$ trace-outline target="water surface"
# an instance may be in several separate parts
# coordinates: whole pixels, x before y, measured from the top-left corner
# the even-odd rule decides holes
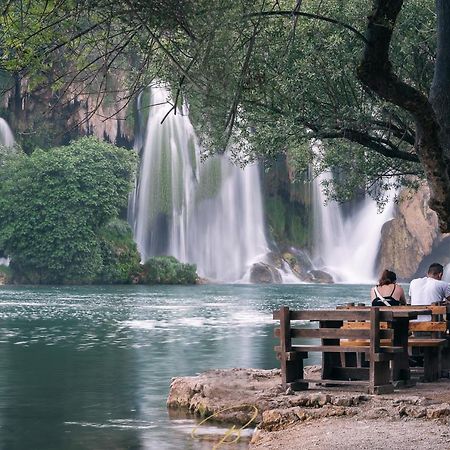
[[[170,419],[165,405],[171,377],[189,375],[213,368],[247,367],[264,368],[279,367],[273,351],[274,345],[272,311],[283,304],[293,308],[328,308],[341,303],[367,301],[369,286],[350,285],[276,285],[266,286],[244,285],[208,285],[187,287],[171,286],[155,287],[135,286],[99,287],[0,287],[0,450],[70,450],[159,449],[195,450],[211,448],[211,443],[191,440],[190,433],[195,422],[186,418]]]

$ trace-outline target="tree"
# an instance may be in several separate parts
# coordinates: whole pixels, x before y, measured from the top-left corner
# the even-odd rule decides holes
[[[389,56],[389,49],[395,24],[404,2],[400,0],[378,0],[374,2],[375,9],[369,19],[366,44],[364,54],[358,69],[358,77],[365,85],[382,98],[410,113],[415,123],[415,149],[426,175],[431,191],[430,207],[438,213],[441,231],[450,231],[450,63],[449,57],[450,49],[450,3],[444,0],[436,0],[437,26],[437,50],[434,74],[429,97],[411,84],[400,79],[393,69]]]
[[[0,249],[11,258],[11,267],[16,278],[23,282],[42,283],[83,283],[95,280],[103,265],[102,244],[106,241],[104,227],[112,219],[118,216],[121,208],[126,206],[135,168],[135,153],[99,141],[93,138],[83,138],[66,147],[55,148],[48,151],[37,150],[30,156],[22,154],[7,159],[0,169]]]
[[[94,63],[101,61],[99,73],[107,73],[118,57],[111,54],[106,36],[129,36],[116,49],[133,53],[133,80],[145,81],[156,77],[169,81],[173,88],[173,112],[185,96],[189,101],[193,118],[207,148],[222,151],[231,143],[241,143],[239,153],[257,157],[285,153],[302,168],[314,158],[308,145],[312,138],[325,143],[319,171],[341,166],[339,181],[352,189],[344,189],[345,195],[357,185],[367,189],[378,185],[380,180],[387,184],[408,182],[410,175],[425,176],[431,188],[431,206],[438,214],[442,231],[450,231],[450,186],[448,152],[450,121],[448,96],[450,80],[447,58],[450,27],[450,8],[446,0],[373,0],[371,9],[366,0],[317,0],[275,1],[197,0],[174,2],[127,0],[112,2],[105,0],[98,2],[62,0],[53,12],[46,2],[36,2],[45,13],[46,26],[34,26],[31,33],[20,38],[19,12],[8,3],[3,16],[5,36],[2,46],[7,42],[13,50],[33,55],[22,67],[12,52],[7,58],[9,70],[26,73],[30,67],[42,69],[42,61],[63,47],[70,47],[72,54],[83,54],[83,41],[97,43],[87,58]],[[63,38],[49,30],[64,28]],[[41,34],[47,37],[36,46],[33,42]],[[79,10],[88,11],[81,20]],[[10,30],[15,38],[9,40]],[[83,73],[84,65],[77,73]]]

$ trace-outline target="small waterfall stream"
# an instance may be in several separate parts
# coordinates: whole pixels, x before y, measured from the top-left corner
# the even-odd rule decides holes
[[[262,200],[258,166],[254,164],[248,166],[243,170],[233,164],[224,156],[217,155],[200,162],[200,151],[193,128],[185,111],[169,114],[161,124],[170,107],[167,101],[170,93],[163,87],[152,87],[151,92],[151,106],[142,147],[140,170],[135,190],[130,200],[129,217],[143,262],[154,255],[172,255],[184,262],[196,263],[200,275],[209,279],[230,282],[242,280],[253,263],[264,260],[269,248],[265,233]]]
[[[7,122],[2,118],[0,118],[0,145],[6,146],[7,147],[11,147],[13,146],[15,142],[13,134]]]
[[[3,146],[8,147],[12,147],[15,143],[14,137],[12,132],[7,122],[2,118],[0,118],[0,145]],[[0,265],[9,265],[9,258],[6,258],[0,257]]]

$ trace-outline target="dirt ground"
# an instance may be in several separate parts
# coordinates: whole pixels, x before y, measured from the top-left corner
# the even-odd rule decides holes
[[[442,379],[434,383],[418,383],[415,387],[401,389],[388,396],[382,396],[374,405],[365,411],[361,410],[354,417],[326,417],[322,419],[310,420],[295,423],[278,431],[257,430],[254,435],[249,450],[281,450],[340,449],[358,450],[362,449],[423,450],[450,450],[450,425],[444,417],[430,420],[426,418],[398,417],[392,410],[389,402],[397,402],[410,398],[416,398],[418,404],[427,405],[441,405],[450,403],[450,379]],[[383,409],[383,403],[386,407],[386,414],[377,414],[379,410]]]
[[[254,437],[255,442],[250,445],[250,450],[298,450],[321,449],[370,449],[423,450],[427,449],[440,450],[450,450],[450,426],[434,421],[413,419],[407,420],[391,420],[347,418],[326,418],[319,420],[300,423],[284,430],[260,433],[260,438]]]

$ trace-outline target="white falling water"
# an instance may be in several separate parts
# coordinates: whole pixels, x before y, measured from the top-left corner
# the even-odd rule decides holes
[[[170,113],[161,124],[170,107],[166,102],[170,93],[163,87],[151,88],[151,105],[141,157],[140,173],[135,191],[130,201],[130,222],[133,226],[135,238],[143,261],[154,255],[172,255],[181,261],[196,263],[199,275],[210,279],[231,282],[242,280],[252,263],[264,260],[269,250],[264,228],[263,210],[258,167],[254,163],[243,170],[232,164],[223,156],[210,157],[204,163],[200,163],[200,151],[193,128],[185,112]]]
[[[2,118],[0,118],[0,145],[3,146],[7,147],[11,147],[13,146],[15,142],[13,134],[7,122]],[[0,257],[0,265],[9,265],[9,258],[6,258]]]
[[[2,118],[0,118],[0,145],[8,147],[12,147],[13,146],[15,142],[12,131],[11,130],[7,122]]]
[[[314,259],[316,266],[331,274],[335,281],[353,283],[371,283],[378,277],[376,263],[381,241],[381,230],[384,223],[393,218],[394,210],[394,203],[391,199],[382,212],[378,214],[376,202],[367,196],[355,211],[345,217],[341,205],[334,201],[330,201],[325,205],[326,200],[321,184],[327,175],[322,174],[313,181],[313,199],[315,243]]]

